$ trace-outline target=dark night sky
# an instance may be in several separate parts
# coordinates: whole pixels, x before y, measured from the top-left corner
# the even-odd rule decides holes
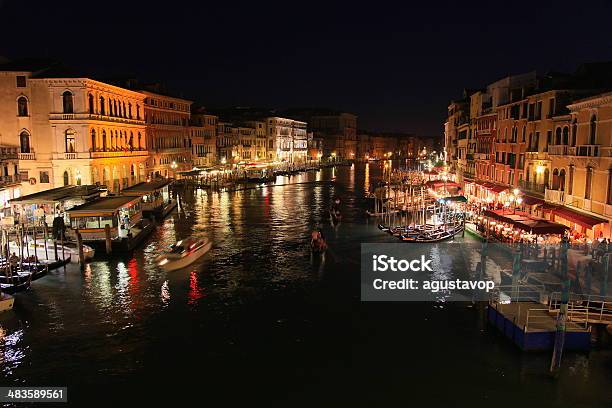
[[[480,87],[509,73],[550,69],[572,71],[581,62],[612,60],[612,4],[597,0],[585,2],[490,1],[480,4],[465,1],[388,3],[382,2],[347,2],[343,4],[287,1],[275,4],[254,1],[244,4],[228,1],[190,3],[180,0],[161,3],[134,1],[45,1],[38,5],[26,1],[0,0],[0,54],[13,58],[24,56],[48,56],[58,58],[73,66],[103,75],[125,74],[165,82],[173,89],[208,106],[330,107],[358,113],[360,128],[410,132],[430,136],[440,136],[448,101],[459,96],[463,87]]]

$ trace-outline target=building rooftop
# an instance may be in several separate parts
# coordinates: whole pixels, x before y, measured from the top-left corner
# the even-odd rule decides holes
[[[128,205],[139,201],[141,197],[125,196],[114,196],[110,197],[102,197],[94,201],[77,206],[67,211],[69,214],[84,212],[99,212],[104,211],[111,212]]]
[[[102,191],[98,185],[92,185],[74,186],[72,185],[68,186],[59,187],[19,197],[8,201],[12,204],[27,204],[49,202],[59,201],[71,198],[84,198],[89,197],[94,198],[99,195]]]
[[[155,191],[160,189],[172,183],[174,180],[166,179],[156,179],[149,182],[142,182],[122,190],[122,193],[147,193]]]

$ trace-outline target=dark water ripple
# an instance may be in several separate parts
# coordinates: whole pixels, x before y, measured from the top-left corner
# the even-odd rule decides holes
[[[611,406],[612,356],[608,350],[566,355],[561,380],[552,382],[545,374],[551,357],[547,354],[523,355],[481,322],[477,313],[464,305],[367,303],[359,302],[359,242],[390,242],[390,238],[377,230],[375,221],[365,219],[363,190],[381,174],[378,165],[331,169],[278,179],[275,186],[260,186],[233,192],[181,191],[181,209],[165,220],[134,256],[116,256],[110,261],[95,260],[82,272],[75,268],[54,272],[35,283],[32,292],[18,295],[15,311],[0,316],[0,369],[4,384],[69,385],[70,406],[123,406],[147,396],[158,404],[183,407],[188,400],[229,405],[270,401],[293,405],[378,406],[392,405],[489,407],[493,406],[590,407]],[[171,243],[188,236],[209,237],[214,243],[211,253],[187,269],[166,274],[154,265],[154,258]],[[311,255],[308,246],[310,230],[319,223],[331,246],[324,260]],[[327,208],[336,195],[343,199],[343,221],[336,229],[329,224]]]

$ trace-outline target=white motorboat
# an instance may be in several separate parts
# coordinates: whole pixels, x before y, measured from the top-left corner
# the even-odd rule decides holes
[[[191,264],[204,255],[209,251],[212,245],[212,242],[206,239],[197,241],[189,240],[182,240],[171,246],[169,251],[161,255],[156,258],[156,263],[166,271],[171,271],[183,268]]]
[[[36,241],[36,246],[32,239],[28,238],[27,244],[24,242],[23,249],[23,255],[28,256],[35,255],[40,261],[51,260],[55,260],[54,245],[53,240],[49,239],[46,242],[42,239]],[[58,260],[70,258],[72,262],[79,262],[79,255],[77,245],[75,242],[64,242],[63,251],[62,250],[62,246],[58,241],[57,246]],[[83,250],[85,261],[90,260],[94,257],[95,251],[93,248],[87,245],[83,244]],[[20,254],[20,249],[17,242],[11,241],[9,244],[9,250],[11,253]]]

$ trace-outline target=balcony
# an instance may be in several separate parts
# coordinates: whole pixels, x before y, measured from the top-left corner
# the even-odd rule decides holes
[[[577,145],[575,154],[576,156],[589,157],[599,157],[599,151],[600,145]]]
[[[568,146],[566,145],[549,145],[548,147],[548,151],[549,155],[568,155]]]
[[[34,151],[29,153],[18,153],[18,159],[21,160],[36,160]]]
[[[16,183],[20,182],[20,178],[19,174],[13,174],[15,175],[0,176],[0,183],[5,184],[12,183]]]
[[[148,151],[143,149],[144,150],[130,150],[108,151],[95,151],[89,152],[89,156],[91,159],[102,158],[114,158],[129,157],[133,157],[148,156]],[[181,149],[182,152],[185,149]],[[166,152],[166,150],[163,151]]]
[[[16,148],[7,147],[5,148],[0,148],[0,160],[13,160],[18,159],[18,149]]]
[[[542,195],[545,193],[546,185],[544,184],[540,184],[523,180],[522,179],[519,183],[520,188],[524,190],[525,190]]]
[[[130,124],[137,124],[142,125],[145,123],[144,120],[134,119],[104,115],[85,113],[49,113],[49,121],[71,121],[94,120],[98,120],[110,122]]]
[[[564,204],[565,195],[564,191],[557,190],[553,190],[546,188],[545,191],[545,200],[552,203],[557,204]]]

